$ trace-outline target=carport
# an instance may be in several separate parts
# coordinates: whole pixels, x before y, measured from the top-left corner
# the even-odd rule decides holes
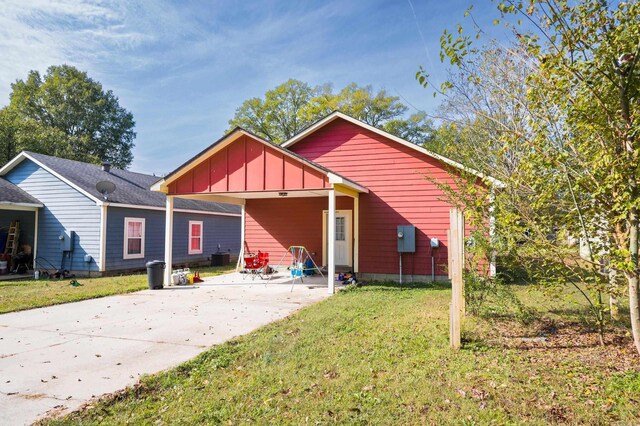
[[[20,232],[18,240],[18,253],[23,245],[31,246],[33,259],[36,259],[38,236],[38,219],[39,209],[43,207],[43,204],[17,186],[3,178],[0,178],[0,256],[4,251],[8,232],[11,224],[19,221],[20,225]]]
[[[187,198],[240,205],[242,212],[241,241],[241,259],[247,242],[256,246],[249,249],[267,251],[271,256],[271,263],[276,263],[286,252],[289,245],[304,245],[317,254],[313,260],[328,267],[328,291],[334,293],[337,238],[339,259],[354,271],[358,272],[359,212],[359,194],[368,193],[368,189],[322,166],[240,128],[237,128],[219,140],[152,186],[152,190],[166,193],[165,261],[168,265],[165,272],[165,283],[169,284],[171,271],[174,197]]]

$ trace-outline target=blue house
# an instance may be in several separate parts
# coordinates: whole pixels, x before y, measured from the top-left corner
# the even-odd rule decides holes
[[[96,273],[112,273],[144,268],[147,260],[164,259],[165,223],[165,194],[150,191],[150,187],[159,177],[112,168],[107,163],[101,166],[24,151],[0,169],[0,254],[4,248],[3,240],[11,223],[20,221],[20,250],[30,251],[36,268],[46,270],[65,269],[77,274]],[[173,266],[204,263],[216,252],[228,253],[236,258],[240,249],[241,212],[239,206],[195,200],[178,199],[174,201],[173,246]]]

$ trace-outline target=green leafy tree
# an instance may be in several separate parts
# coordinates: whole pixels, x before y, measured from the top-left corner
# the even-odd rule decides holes
[[[398,97],[390,96],[384,89],[374,93],[372,86],[361,87],[353,82],[335,94],[330,84],[313,87],[298,80],[291,79],[286,82],[266,92],[264,98],[253,98],[246,101],[237,109],[234,118],[229,121],[231,128],[239,126],[276,143],[281,143],[292,137],[305,128],[324,117],[333,111],[338,110],[368,124],[385,130],[418,144],[428,143],[432,139],[433,123],[422,113],[413,114],[407,119],[402,117],[409,109],[400,102]]]
[[[411,115],[406,119],[391,119],[385,122],[382,128],[389,133],[393,134],[401,138],[419,145],[422,145],[426,148],[435,151],[442,149],[434,146],[436,129],[433,122],[424,112],[420,112]]]
[[[619,280],[625,280],[629,298],[631,330],[636,347],[640,353],[640,325],[638,245],[639,232],[640,182],[640,113],[638,108],[640,92],[640,69],[637,65],[640,55],[640,2],[619,2],[612,6],[601,0],[590,0],[574,3],[557,0],[520,2],[508,0],[497,4],[499,15],[495,22],[511,28],[523,62],[529,68],[522,92],[501,91],[504,85],[480,93],[499,93],[520,108],[507,116],[511,121],[494,120],[502,130],[492,139],[499,143],[487,149],[488,156],[499,162],[494,165],[487,163],[487,172],[500,172],[505,153],[517,153],[511,169],[501,177],[508,187],[496,200],[495,206],[503,244],[515,251],[529,250],[532,261],[538,260],[550,273],[545,278],[559,282],[579,282],[595,292],[596,298],[589,298],[595,311],[602,312],[601,293],[615,294],[620,291]],[[482,52],[474,46],[474,34],[468,36],[460,25],[456,33],[445,32],[442,38],[442,56],[461,71],[476,89],[492,78],[490,73],[469,73],[467,65],[477,61]],[[564,243],[569,236],[581,237],[588,249],[584,260],[575,259],[576,248]],[[449,80],[436,89],[445,93],[455,88],[455,80]],[[416,77],[425,85],[431,84],[423,69]],[[486,113],[474,114],[474,121],[486,119]],[[554,261],[561,266],[548,268]],[[602,269],[610,273],[598,273]]]
[[[43,77],[38,71],[31,71],[26,79],[16,81],[12,86],[9,105],[0,112],[0,133],[3,137],[2,157],[3,163],[20,151],[25,149],[70,159],[95,163],[108,161],[117,167],[124,168],[131,164],[135,124],[132,114],[119,105],[118,99],[111,90],[105,91],[100,83],[88,77],[86,73],[67,65],[51,66]]]

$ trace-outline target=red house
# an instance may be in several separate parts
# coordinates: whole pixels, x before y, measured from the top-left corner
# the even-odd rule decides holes
[[[328,266],[328,277],[333,277],[337,266],[353,270],[362,278],[398,280],[399,272],[398,225],[415,225],[415,252],[402,254],[402,274],[415,281],[447,276],[447,233],[450,207],[444,200],[444,194],[426,176],[434,177],[441,181],[452,182],[451,170],[462,169],[477,175],[480,180],[490,185],[498,182],[489,177],[483,176],[457,163],[339,112],[334,112],[279,146],[239,128],[235,129],[155,184],[151,189],[167,193],[167,235],[171,235],[173,202],[174,196],[237,204],[242,206],[242,239],[251,250],[269,252],[272,260],[281,258],[292,244],[305,246],[318,264]],[[165,243],[167,264],[171,264],[171,240]],[[440,247],[432,249],[432,238],[440,240]],[[333,292],[334,280],[329,278],[329,291]]]

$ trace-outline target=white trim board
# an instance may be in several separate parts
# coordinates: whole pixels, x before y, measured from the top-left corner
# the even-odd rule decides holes
[[[349,122],[405,146],[431,157],[451,166],[462,170],[490,183],[499,188],[504,187],[504,183],[490,176],[485,175],[473,169],[463,165],[457,162],[432,152],[420,146],[391,134],[347,115],[338,111],[335,111],[283,143],[281,146],[284,148],[288,148],[307,136],[319,129],[339,118]]]
[[[100,246],[99,271],[102,272],[106,271],[106,254],[107,246],[106,248],[107,238],[107,219],[108,209],[106,205],[102,205],[100,211],[101,211],[100,222]]]
[[[163,207],[152,206],[136,205],[127,204],[111,203],[105,203],[106,206],[111,207],[124,208],[146,210],[160,211],[164,211],[167,209]],[[235,217],[239,217],[242,215],[239,213],[231,213],[219,212],[205,211],[185,209],[173,209],[174,212],[187,213],[209,215],[214,215]]]
[[[23,203],[8,203],[2,202],[0,205],[0,210],[4,210],[25,211],[36,211],[40,208],[45,206],[42,205],[31,204]]]
[[[189,227],[188,232],[188,254],[190,255],[203,254],[203,242],[204,226],[203,221],[193,221],[191,220],[187,222]],[[192,225],[199,225],[200,229],[200,234],[198,238],[200,242],[198,250],[193,250],[191,246],[192,241],[191,241],[194,237],[192,232],[193,230]]]
[[[338,266],[348,266],[353,268],[354,263],[353,242],[354,244],[353,214],[353,210],[335,210],[336,216],[341,215],[345,215],[347,220],[346,227],[348,231],[346,237],[347,245],[348,265],[341,265],[335,264]],[[323,210],[323,224],[322,228],[323,236],[323,263],[328,264],[328,258],[327,254],[328,248],[328,244],[327,239],[328,235],[327,231],[328,223],[328,210]]]
[[[123,244],[123,260],[136,259],[140,259],[145,257],[145,218],[124,217]],[[128,226],[127,226],[129,222],[140,222],[141,224],[140,235],[141,233],[141,253],[137,254],[128,254],[128,241],[130,237],[128,235]]]

